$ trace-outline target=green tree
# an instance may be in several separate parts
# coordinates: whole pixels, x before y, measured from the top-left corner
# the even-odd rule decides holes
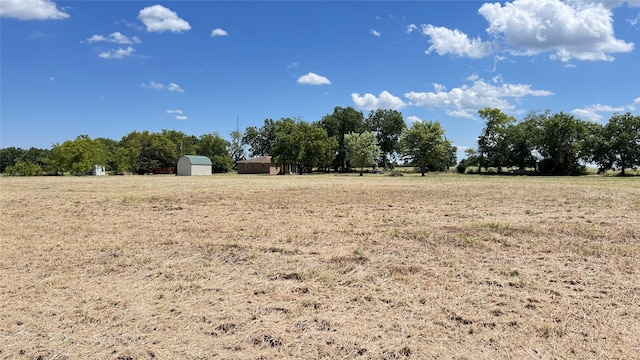
[[[584,166],[580,164],[582,160],[589,161],[590,153],[585,145],[589,136],[588,131],[589,128],[585,122],[572,115],[561,112],[550,116],[548,111],[543,114],[537,115],[538,129],[539,135],[537,139],[537,150],[542,158],[538,165],[540,173],[551,175],[581,175],[584,171]]]
[[[196,147],[196,151],[198,155],[206,156],[210,158],[212,162],[212,171],[218,173],[223,172],[227,172],[233,169],[233,162],[228,150],[229,142],[220,137],[217,133],[211,133],[209,134],[205,134],[201,136]]]
[[[534,119],[528,118],[516,124],[512,124],[507,127],[506,132],[505,141],[507,145],[507,165],[510,167],[514,166],[518,167],[519,171],[524,172],[526,168],[535,168],[537,160],[534,154],[536,147],[536,139],[539,137],[537,124]]]
[[[446,168],[447,164],[450,160],[450,151],[452,147],[452,143],[445,138],[445,132],[440,123],[428,121],[429,122],[415,122],[412,127],[405,130],[401,136],[401,144],[406,161],[420,168],[419,169],[423,177],[428,170],[430,170]]]
[[[389,168],[391,165],[390,159],[400,151],[399,141],[402,131],[406,128],[406,124],[401,113],[395,110],[386,110],[378,109],[370,113],[365,121],[365,125],[366,129],[375,133],[379,147],[381,151],[381,155],[377,164],[383,168]]]
[[[23,155],[25,154],[25,150],[20,148],[12,147],[0,149],[0,173],[4,173],[6,168],[14,166],[17,163],[22,160]]]
[[[175,146],[177,155],[180,156],[184,155],[195,154],[197,145],[199,140],[196,136],[190,135],[185,134],[184,132],[173,130],[162,129],[161,135],[166,136]]]
[[[157,168],[168,168],[176,166],[179,155],[179,150],[175,143],[166,134],[156,133],[151,133],[146,130],[142,132],[133,131],[122,138],[117,147],[136,149],[127,151],[129,155],[137,153],[138,157],[135,168],[135,172],[140,173],[148,173]]]
[[[610,119],[608,123],[595,129],[593,132],[598,134],[594,137],[598,140],[591,144],[592,160],[598,164],[601,170],[606,170],[616,168],[621,169],[621,175],[625,175],[627,169],[640,166],[640,116],[634,116],[630,113],[620,114],[615,113]]]
[[[297,126],[302,134],[303,142],[304,146],[302,155],[299,161],[302,166],[298,171],[302,171],[302,168],[312,169],[315,167],[324,168],[328,168],[331,164],[335,157],[335,152],[338,146],[337,140],[333,137],[329,138],[325,130],[317,123],[310,124],[300,121]]]
[[[507,165],[509,160],[509,145],[507,141],[508,131],[508,127],[516,121],[514,117],[504,114],[500,109],[494,108],[485,108],[478,111],[479,116],[486,121],[480,137],[478,139],[478,151],[482,156],[486,157],[486,162],[485,166],[490,167],[497,167],[499,174],[503,167]]]
[[[272,155],[271,153],[273,145],[276,139],[276,134],[275,121],[271,119],[265,119],[264,124],[261,128],[251,127],[246,128],[244,135],[242,139],[242,144],[249,146],[249,153],[251,157]]]
[[[41,166],[32,162],[26,162],[21,160],[13,165],[6,167],[5,175],[14,176],[39,176],[43,175],[43,170]]]
[[[362,133],[366,128],[364,121],[364,115],[360,112],[351,107],[344,108],[340,107],[335,107],[333,113],[325,116],[320,120],[320,124],[329,137],[333,137],[338,141],[338,146],[332,166],[336,171],[346,172],[349,168],[344,140],[345,135],[353,132],[358,133]]]
[[[242,141],[243,137],[243,133],[239,131],[232,131],[230,135],[231,139],[228,146],[228,152],[232,159],[233,163],[233,167],[235,170],[237,166],[237,162],[246,159],[245,152]]]
[[[360,168],[360,176],[363,176],[363,168],[374,165],[377,159],[381,154],[380,148],[378,145],[378,141],[374,132],[370,131],[366,131],[362,133],[353,132],[345,135],[344,142],[346,150],[346,157],[352,166]]]
[[[106,156],[104,147],[100,142],[93,140],[88,135],[80,135],[74,141],[68,140],[61,144],[53,144],[50,155],[46,162],[49,170],[56,174],[69,173],[73,175],[85,175],[90,173],[93,169],[93,165],[106,164]]]

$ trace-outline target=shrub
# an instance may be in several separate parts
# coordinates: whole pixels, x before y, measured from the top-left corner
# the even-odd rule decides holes
[[[10,166],[5,169],[5,174],[12,176],[39,176],[43,175],[43,171],[40,165],[29,162],[19,161],[14,166]]]

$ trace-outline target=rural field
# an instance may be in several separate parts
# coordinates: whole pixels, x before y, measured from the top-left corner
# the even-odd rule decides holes
[[[146,176],[0,178],[0,359],[280,359],[285,358],[366,359],[623,359],[640,358],[640,179],[592,176],[569,178],[441,175],[392,177],[376,175],[243,176],[233,174],[204,177]]]

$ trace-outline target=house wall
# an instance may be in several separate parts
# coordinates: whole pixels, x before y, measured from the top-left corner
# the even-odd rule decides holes
[[[212,166],[210,165],[191,165],[191,175],[194,176],[204,176],[211,175],[212,173]]]
[[[180,176],[188,176],[192,175],[191,163],[190,163],[189,159],[185,157],[181,157],[178,161],[177,166],[177,175]]]
[[[272,164],[266,163],[238,163],[238,174],[269,174],[274,175],[279,173],[280,169],[279,167]]]

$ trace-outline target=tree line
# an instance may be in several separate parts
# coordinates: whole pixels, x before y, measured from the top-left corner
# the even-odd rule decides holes
[[[408,128],[402,114],[395,110],[374,110],[366,116],[352,107],[336,107],[332,113],[310,123],[295,118],[265,119],[262,126],[247,127],[244,132],[232,131],[229,142],[214,132],[197,137],[173,130],[130,132],[118,141],[106,138],[91,139],[88,135],[79,135],[76,139],[54,144],[50,149],[31,148],[27,150],[13,147],[0,149],[0,172],[10,175],[82,175],[91,173],[93,165],[105,165],[108,171],[119,173],[173,173],[178,159],[181,155],[204,155],[212,160],[214,172],[226,172],[235,169],[237,161],[250,157],[269,155],[277,163],[301,173],[315,170],[345,172],[359,168],[361,175],[364,168],[392,169],[399,164],[416,167],[422,175],[429,171],[444,171],[457,164],[458,171],[497,172],[512,171],[559,175],[578,175],[584,172],[586,163],[597,164],[600,170],[619,169],[624,174],[626,170],[640,166],[640,117],[627,114],[614,114],[606,125],[588,122],[566,113],[530,113],[521,122],[495,108],[480,109],[477,114],[486,122],[475,148],[465,149],[466,157],[457,163],[457,148],[446,137],[444,129],[438,121],[415,122]]]
[[[478,111],[479,116],[486,121],[478,140],[477,148],[465,150],[467,156],[459,165],[460,172],[469,166],[477,166],[477,171],[490,168],[499,173],[506,169],[513,169],[521,173],[533,173],[547,175],[578,175],[586,173],[586,164],[593,164],[597,166],[600,173],[609,170],[620,170],[622,176],[629,169],[640,168],[640,116],[634,116],[630,113],[614,114],[605,125],[583,120],[563,112],[553,114],[548,111],[542,113],[532,112],[519,122],[513,117],[505,114],[498,109],[487,108]]]

